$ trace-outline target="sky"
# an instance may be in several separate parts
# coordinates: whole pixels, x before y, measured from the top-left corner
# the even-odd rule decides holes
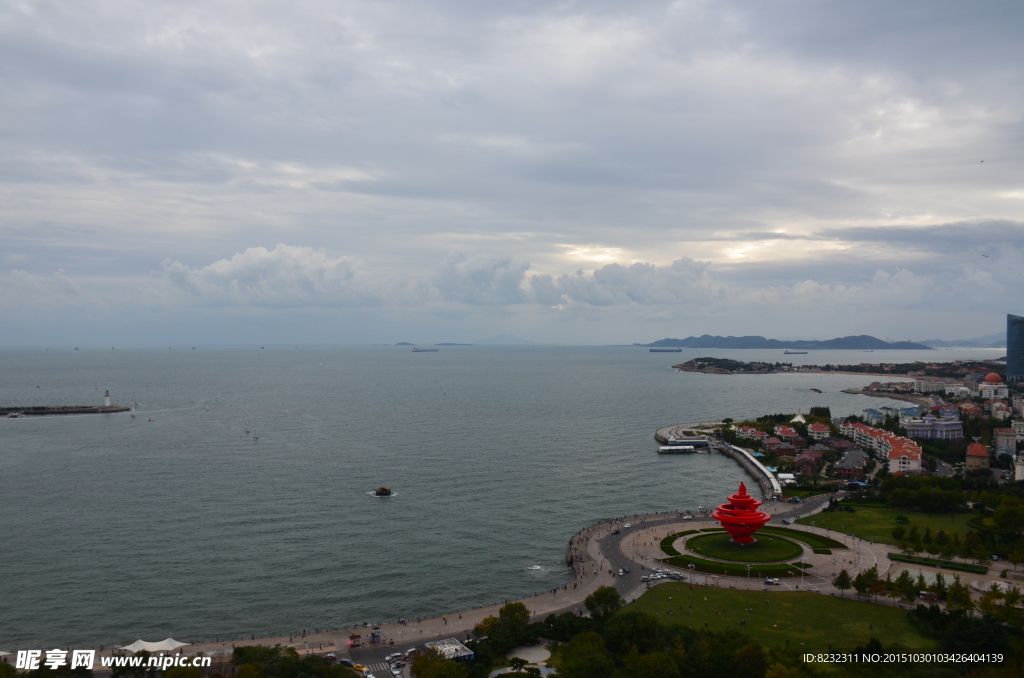
[[[1024,5],[1017,1],[875,0],[488,2],[461,0],[178,0],[167,4],[132,0],[0,0],[0,345],[470,342],[509,333],[543,344],[616,344],[706,334],[818,339],[861,333],[895,340],[962,339],[1003,331],[1006,313],[1024,313]]]

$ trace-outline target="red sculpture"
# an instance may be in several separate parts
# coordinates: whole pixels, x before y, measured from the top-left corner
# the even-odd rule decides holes
[[[766,512],[755,510],[763,503],[747,494],[745,484],[741,482],[738,493],[728,497],[730,503],[718,505],[712,517],[720,522],[723,527],[732,537],[732,542],[740,544],[751,544],[757,541],[751,536],[771,519]]]

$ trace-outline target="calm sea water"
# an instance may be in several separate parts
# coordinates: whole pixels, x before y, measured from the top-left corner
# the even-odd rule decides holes
[[[725,377],[674,372],[669,365],[700,355],[781,360],[780,351],[691,351],[661,355],[630,347],[471,347],[416,354],[399,347],[99,349],[0,349],[0,404],[99,404],[108,388],[116,405],[138,400],[139,414],[0,419],[0,589],[0,648],[77,646],[173,636],[184,640],[269,634],[437,613],[527,595],[559,585],[568,576],[562,560],[568,536],[601,518],[718,503],[746,476],[734,462],[718,455],[658,456],[652,434],[660,425],[828,406],[837,416],[887,401],[841,394],[841,388],[863,385],[871,378],[837,375]],[[883,353],[822,352],[784,359],[826,363],[892,359]],[[928,352],[928,360],[1002,356],[1002,352]],[[370,495],[381,484],[395,489],[396,496],[384,499]],[[260,433],[258,441],[243,432],[246,425]]]

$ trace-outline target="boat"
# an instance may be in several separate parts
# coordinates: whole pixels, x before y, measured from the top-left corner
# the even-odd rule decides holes
[[[411,352],[438,352],[439,349],[435,348],[424,348],[414,347]]]
[[[673,353],[682,351],[681,347],[675,347],[673,348],[649,348],[649,352],[656,353],[667,353],[671,352]]]
[[[154,417],[149,417],[148,420],[150,422],[156,421]]]
[[[252,437],[254,440],[258,440],[259,438],[258,430],[257,428],[256,430],[254,426],[254,430]]]
[[[390,488],[386,487],[379,487],[374,491],[375,496],[391,496],[392,492]]]
[[[785,350],[783,354],[787,355],[808,354],[808,351],[801,351]]]
[[[7,418],[21,418],[24,416],[24,412],[12,412],[14,411],[7,413]]]

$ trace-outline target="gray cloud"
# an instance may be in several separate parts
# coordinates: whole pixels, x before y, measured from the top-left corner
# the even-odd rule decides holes
[[[1,296],[41,299],[38,322],[64,296],[143,287],[174,307],[353,309],[389,314],[405,298],[428,325],[433,313],[516,313],[516,323],[548,327],[562,319],[561,340],[596,340],[602,316],[613,335],[632,317],[654,325],[694,313],[723,325],[755,308],[807,302],[848,319],[864,308],[906,309],[914,298],[922,309],[913,326],[947,327],[950,305],[933,305],[928,294],[996,308],[971,296],[1016,295],[1024,213],[1024,162],[1014,150],[1024,141],[1019,2],[972,5],[946,0],[847,3],[645,2],[498,3],[304,0],[286,5],[273,2],[40,2],[0,6],[0,120]],[[791,325],[771,316],[757,318],[765,332]]]

